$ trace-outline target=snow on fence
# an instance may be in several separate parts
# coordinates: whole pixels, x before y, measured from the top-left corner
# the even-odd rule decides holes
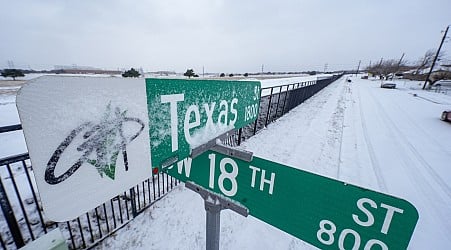
[[[58,223],[48,220],[42,212],[42,208],[34,179],[33,172],[28,153],[25,153],[0,159],[0,203],[3,213],[0,217],[0,243],[3,249],[17,249],[57,227],[61,229],[71,249],[83,249],[93,246],[124,226],[139,214],[152,205],[181,182],[163,173],[158,174],[127,190],[105,203],[73,220],[62,223]],[[256,121],[241,129],[223,141],[230,146],[236,146],[259,131],[339,78],[342,75],[331,75],[310,79],[295,78],[288,81],[281,81],[277,83],[273,80],[262,82],[263,87],[258,117]],[[21,130],[21,124],[12,126],[0,127],[0,134]]]

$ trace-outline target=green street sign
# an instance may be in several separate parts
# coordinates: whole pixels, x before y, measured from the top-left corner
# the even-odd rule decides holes
[[[149,129],[152,167],[160,168],[167,163],[176,161],[188,157],[191,150],[215,138],[220,135],[233,129],[237,129],[255,121],[259,110],[261,84],[257,81],[230,81],[206,80],[159,79],[146,79],[146,88],[149,119]]]
[[[251,215],[321,249],[406,249],[409,243],[419,216],[414,206],[405,200],[297,169],[256,157],[250,163],[211,151],[208,151],[194,159],[188,158],[181,160],[167,169],[168,174],[184,182],[189,181],[230,198],[248,208]]]

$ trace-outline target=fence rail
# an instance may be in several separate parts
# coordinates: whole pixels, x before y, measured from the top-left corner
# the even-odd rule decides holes
[[[17,249],[57,227],[61,230],[71,249],[82,249],[91,247],[121,228],[165,195],[181,182],[163,173],[157,174],[86,213],[73,220],[61,223],[57,223],[47,219],[42,210],[42,205],[39,198],[28,153],[21,154],[0,159],[0,203],[3,214],[0,218],[0,244],[3,249]],[[223,141],[226,145],[233,146],[239,145],[245,140],[254,135],[260,130],[279,118],[339,78],[342,75],[336,75],[330,78],[313,81],[309,81],[272,87],[262,88],[262,94],[258,116],[255,122],[239,130]],[[23,128],[19,125],[0,127],[0,134],[19,130]]]

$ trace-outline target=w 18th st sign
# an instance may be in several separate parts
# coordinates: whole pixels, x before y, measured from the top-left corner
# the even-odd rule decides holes
[[[408,202],[398,198],[352,185],[256,157],[250,163],[229,157],[212,151],[208,151],[194,159],[188,158],[166,169],[169,174],[183,181],[189,181],[230,198],[247,207],[251,215],[301,239],[321,249],[406,249],[418,219],[418,211]]]
[[[255,121],[258,113],[260,100],[260,82],[246,81],[191,80],[171,79],[146,79],[147,98],[149,114],[150,135],[152,166],[160,168],[168,162],[181,161],[190,155],[191,150],[228,131],[240,128]]]

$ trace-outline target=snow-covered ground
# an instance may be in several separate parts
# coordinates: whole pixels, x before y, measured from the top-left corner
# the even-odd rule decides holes
[[[25,143],[22,131],[14,131],[0,134],[0,158],[19,154],[28,152]],[[15,96],[11,95],[0,95],[0,127],[3,126],[13,125],[20,124],[20,122],[15,103]]]
[[[451,202],[451,124],[438,120],[442,111],[451,108],[451,96],[420,90],[422,83],[401,80],[397,80],[397,89],[379,89],[380,82],[375,80],[363,80],[353,77],[350,83],[343,78],[337,81],[244,143],[241,148],[252,151],[260,157],[397,196],[410,201],[418,210],[420,218],[410,244],[410,249],[448,249],[451,244]],[[205,213],[202,199],[195,193],[186,189],[181,185],[96,248],[106,249],[205,249]],[[313,247],[296,238],[250,216],[246,218],[227,210],[221,213],[221,249],[315,249]],[[0,157],[26,152],[21,131],[0,134]],[[18,124],[19,120],[16,112],[14,96],[0,95],[0,126]]]
[[[363,80],[353,77],[350,83],[343,78],[337,81],[244,143],[241,148],[253,151],[257,156],[344,181],[400,197],[410,201],[418,210],[420,217],[409,247],[411,249],[448,249],[451,244],[451,148],[451,124],[439,120],[441,112],[446,109],[451,109],[451,97],[443,94],[421,91],[418,82],[397,81],[398,89],[383,89],[379,87],[380,81]],[[181,185],[168,195],[100,245],[98,249],[205,249],[205,213],[202,199],[195,193],[185,188]],[[296,238],[250,216],[246,218],[225,209],[221,214],[221,249],[315,249],[313,247]]]

